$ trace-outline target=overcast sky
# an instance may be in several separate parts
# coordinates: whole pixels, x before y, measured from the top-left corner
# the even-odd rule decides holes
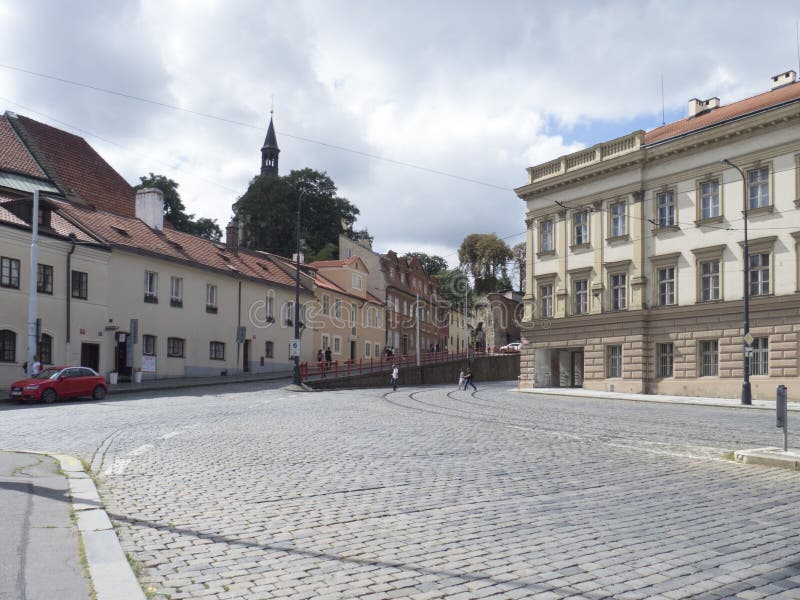
[[[770,89],[770,76],[798,67],[796,26],[800,13],[798,1],[656,1],[652,2],[434,1],[99,0],[95,1],[3,0],[0,9],[0,107],[81,135],[133,184],[150,171],[175,179],[189,212],[217,219],[223,229],[231,214],[230,208],[260,169],[260,153],[273,100],[282,174],[305,166],[329,173],[343,195],[362,210],[356,227],[369,229],[378,251],[423,251],[443,255],[454,265],[458,246],[468,233],[496,233],[512,244],[522,240],[524,206],[511,190],[526,183],[526,167],[635,130],[662,124],[662,73],[667,122],[685,117],[688,99],[716,96],[726,103]],[[15,70],[22,69],[127,94],[236,122],[232,123],[55,81]]]

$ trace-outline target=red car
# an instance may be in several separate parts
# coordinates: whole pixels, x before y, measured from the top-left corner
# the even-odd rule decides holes
[[[46,367],[41,370],[39,374],[31,378],[19,381],[13,383],[10,390],[10,399],[23,402],[32,401],[50,403],[60,399],[83,397],[90,397],[96,400],[102,400],[106,395],[108,388],[103,377],[89,367]]]

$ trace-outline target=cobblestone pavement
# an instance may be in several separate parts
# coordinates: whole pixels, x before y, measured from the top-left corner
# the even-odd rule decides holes
[[[120,398],[110,401],[0,409],[3,447],[42,449],[79,455],[90,461],[124,548],[143,565],[143,586],[171,598],[616,598],[800,598],[800,536],[795,520],[800,501],[800,476],[792,471],[736,464],[723,456],[734,449],[778,444],[773,412],[517,394],[506,384],[480,384],[477,394],[438,387],[297,394],[253,385],[199,390],[196,395]]]

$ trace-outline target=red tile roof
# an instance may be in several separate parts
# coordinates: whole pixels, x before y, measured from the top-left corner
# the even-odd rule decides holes
[[[16,124],[18,133],[49,177],[60,188],[67,198],[78,203],[90,205],[97,209],[131,217],[135,216],[135,192],[132,186],[103,159],[83,138],[23,116],[12,117],[12,124]]]
[[[45,179],[46,175],[39,165],[36,162],[9,122],[7,115],[3,115],[0,119],[0,169],[13,172],[24,175]]]
[[[329,268],[333,268],[347,266],[356,262],[359,260],[359,256],[351,256],[350,258],[337,260],[317,261],[306,263],[310,266],[316,269]]]
[[[697,116],[686,118],[654,129],[645,133],[644,141],[646,145],[654,144],[672,138],[762,110],[795,101],[800,100],[800,81],[773,90],[708,111]]]

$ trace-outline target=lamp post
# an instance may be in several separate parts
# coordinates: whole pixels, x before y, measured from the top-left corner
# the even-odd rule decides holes
[[[748,241],[748,204],[746,176],[742,169],[732,163],[727,159],[723,159],[723,163],[733,168],[738,171],[742,178],[743,200],[744,234],[743,254],[744,262],[744,291],[743,289],[744,309],[743,364],[743,380],[741,398],[741,405],[752,405],[752,400],[750,378],[750,354],[751,348],[748,342],[750,325],[749,305],[750,287],[750,261]]]
[[[300,297],[300,263],[301,241],[300,235],[301,233],[301,202],[302,198],[308,190],[304,189],[299,193],[297,204],[296,227],[296,254],[295,258],[296,264],[294,316],[294,339],[299,341],[300,337],[300,325],[299,321],[300,313],[299,305]],[[298,351],[294,358],[293,381],[294,385],[301,385],[299,347]]]

